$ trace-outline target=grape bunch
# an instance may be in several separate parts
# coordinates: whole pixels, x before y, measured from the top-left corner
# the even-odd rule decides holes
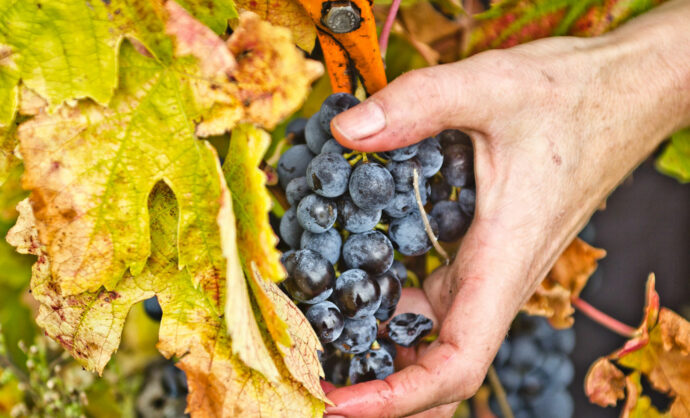
[[[383,378],[392,373],[396,344],[407,347],[414,346],[432,330],[432,321],[420,315],[409,313],[393,316],[407,277],[406,267],[394,257],[424,256],[433,246],[430,234],[440,241],[455,242],[465,233],[473,217],[475,202],[472,143],[466,135],[458,131],[447,131],[416,144],[382,153],[368,154],[346,149],[333,138],[330,129],[331,120],[338,114],[358,104],[358,100],[350,94],[336,93],[326,99],[318,112],[308,119],[296,119],[287,126],[287,136],[293,145],[280,157],[277,167],[279,181],[290,207],[281,218],[278,229],[284,251],[282,261],[289,276],[281,286],[301,307],[324,347],[320,357],[329,381],[339,385]],[[379,329],[379,323],[389,321],[385,329]],[[427,209],[419,211],[419,202]]]
[[[516,418],[544,417],[553,418],[570,418],[573,414],[573,401],[567,388],[574,378],[574,367],[569,357],[575,346],[575,333],[573,329],[556,330],[550,326],[546,318],[521,315],[514,322],[509,336],[502,345],[494,361],[498,376],[506,392],[508,402]],[[491,408],[497,415],[502,416],[496,399],[491,399]]]

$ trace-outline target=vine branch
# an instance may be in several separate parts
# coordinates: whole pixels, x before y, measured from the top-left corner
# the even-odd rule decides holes
[[[595,322],[612,331],[626,338],[632,338],[635,332],[634,328],[621,322],[596,308],[579,297],[575,297],[571,299],[573,305],[585,315]]]
[[[393,0],[390,8],[379,39],[379,44],[380,50],[382,57],[385,57],[391,30],[398,12],[401,0]]]
[[[498,402],[501,413],[504,418],[514,418],[512,410],[508,402],[506,393],[502,385],[495,369],[493,365],[491,365],[488,371],[487,375],[489,382]]]
[[[441,245],[439,244],[428,220],[427,215],[422,202],[421,195],[419,187],[419,177],[418,172],[415,168],[413,171],[413,184],[415,193],[415,197],[420,214],[427,234],[433,246],[436,250],[443,258],[447,266],[451,260],[448,255]]]

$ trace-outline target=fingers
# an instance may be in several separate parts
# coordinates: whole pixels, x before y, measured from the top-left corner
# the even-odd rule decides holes
[[[357,106],[339,115],[332,121],[331,130],[338,141],[346,147],[368,152],[389,150],[412,144],[433,135],[449,127],[473,126],[481,122],[483,112],[476,106],[485,102],[481,96],[480,87],[475,84],[463,83],[465,65],[449,64],[412,71],[396,79],[388,86]]]
[[[470,397],[478,389],[522,299],[520,276],[522,269],[513,259],[517,259],[502,251],[506,244],[499,243],[501,236],[484,238],[484,230],[481,226],[471,229],[463,242],[456,262],[442,275],[436,275],[427,279],[425,287],[432,306],[449,306],[448,313],[442,324],[439,339],[431,344],[423,354],[419,353],[415,363],[381,381],[373,381],[337,389],[329,393],[329,397],[337,406],[327,408],[327,413],[355,417],[403,416],[419,412],[434,406],[446,404]]]
[[[459,406],[460,402],[453,402],[453,403],[442,405],[420,413],[414,415],[409,418],[436,418],[453,417],[455,412]]]

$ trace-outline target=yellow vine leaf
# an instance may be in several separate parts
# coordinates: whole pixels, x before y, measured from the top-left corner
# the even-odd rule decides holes
[[[522,309],[532,315],[546,316],[554,328],[566,328],[572,326],[574,309],[570,302],[572,297],[578,297],[591,275],[597,269],[597,261],[607,255],[604,250],[592,247],[577,237],[566,249],[537,289]]]
[[[215,308],[201,288],[196,287],[187,269],[177,269],[176,235],[178,227],[179,212],[175,195],[164,183],[159,183],[154,189],[148,201],[151,223],[152,252],[145,268],[138,276],[127,275],[113,291],[88,292],[75,296],[61,294],[50,274],[49,259],[43,251],[28,200],[19,204],[20,218],[8,235],[8,239],[21,252],[28,252],[38,256],[32,280],[33,295],[41,302],[39,322],[50,337],[58,341],[88,369],[101,372],[119,343],[123,321],[133,304],[156,294],[163,310],[158,348],[167,357],[175,356],[181,358],[178,364],[186,373],[189,386],[188,405],[193,416],[233,417],[238,416],[274,416],[278,417],[319,416],[323,413],[323,402],[310,394],[302,384],[291,376],[275,346],[268,342],[266,347],[268,360],[274,363],[278,373],[274,382],[268,379],[264,374],[247,366],[233,351],[234,340],[226,332],[225,319],[215,313]],[[314,332],[304,328],[299,330],[300,334]]]
[[[620,387],[620,378],[623,374],[617,366],[622,366],[631,371],[625,382],[627,397],[623,413],[624,417],[653,417],[657,416],[672,417],[690,417],[690,336],[690,322],[666,308],[660,307],[659,296],[655,289],[655,279],[653,274],[648,278],[646,304],[643,320],[631,339],[626,342],[622,348],[595,363],[588,374],[585,385],[589,397],[601,405],[613,405],[620,396],[604,398],[602,402],[595,388],[610,385]],[[672,402],[668,412],[661,413],[652,406],[649,398],[641,395],[640,375],[644,375],[655,390],[671,398]],[[620,372],[600,373],[602,361],[606,362]]]
[[[240,124],[233,130],[227,154],[223,166],[224,174],[233,198],[233,203],[237,224],[240,253],[246,274],[251,275],[250,265],[254,263],[263,278],[278,282],[285,278],[285,271],[280,261],[281,254],[275,247],[278,241],[269,222],[269,214],[272,204],[272,199],[266,187],[266,176],[259,166],[271,141],[270,135],[264,131],[249,124]]]
[[[0,131],[11,123],[17,106],[18,96],[19,69],[15,61],[13,50],[8,46],[0,44]]]
[[[251,11],[256,13],[264,19],[273,24],[286,27],[290,29],[295,42],[300,48],[310,53],[315,45],[316,35],[316,28],[308,14],[296,0],[270,0],[266,1],[244,0],[236,0],[237,6],[243,9]]]

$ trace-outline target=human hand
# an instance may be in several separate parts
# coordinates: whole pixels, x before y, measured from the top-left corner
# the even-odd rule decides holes
[[[403,416],[435,408],[433,416],[452,415],[455,402],[472,396],[477,390],[515,314],[539,284],[557,258],[613,188],[659,144],[663,138],[690,121],[690,102],[677,87],[690,85],[688,74],[676,71],[676,65],[687,64],[690,51],[680,54],[659,44],[659,40],[686,36],[656,28],[648,37],[636,36],[641,29],[590,39],[550,38],[507,50],[485,52],[462,62],[415,71],[404,75],[360,105],[336,117],[331,125],[335,136],[344,146],[364,151],[383,151],[408,145],[452,127],[469,133],[474,143],[477,202],[474,219],[451,266],[440,269],[424,281],[424,292],[407,291],[401,300],[398,311],[428,312],[440,326],[439,338],[430,344],[399,352],[399,361],[405,368],[383,380],[372,381],[330,391],[327,395],[337,406],[327,408],[327,414],[363,417]],[[639,19],[642,28],[651,27],[655,15]],[[655,83],[641,83],[651,76]]]

